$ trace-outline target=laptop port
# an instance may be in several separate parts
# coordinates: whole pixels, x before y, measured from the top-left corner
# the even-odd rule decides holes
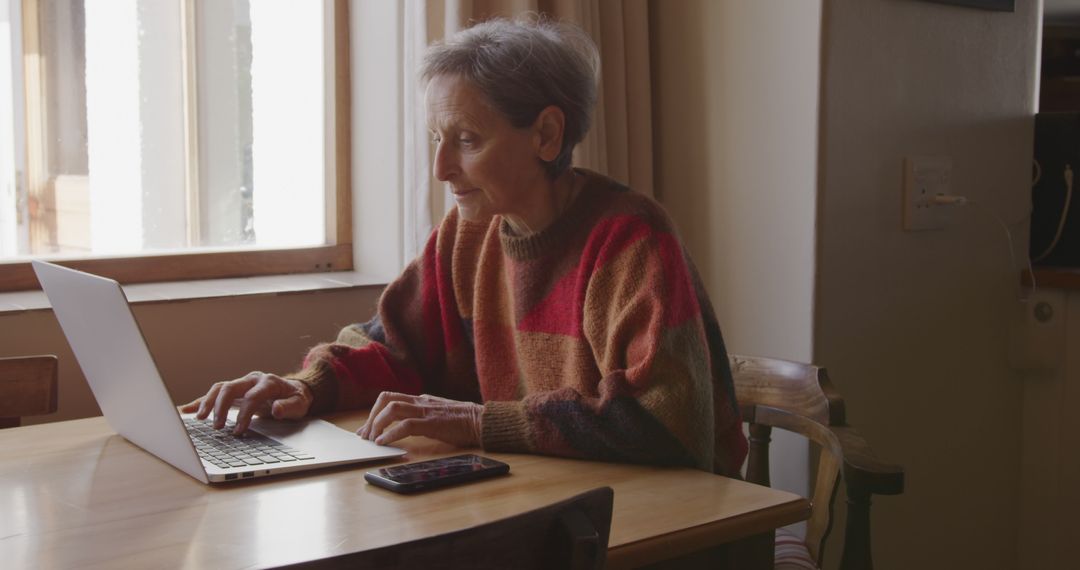
[[[248,473],[243,473],[243,478],[250,478],[254,476],[254,473],[252,472],[246,472]]]
[[[234,473],[232,474],[226,474],[225,476],[225,480],[233,480],[237,478],[238,476],[239,475]]]

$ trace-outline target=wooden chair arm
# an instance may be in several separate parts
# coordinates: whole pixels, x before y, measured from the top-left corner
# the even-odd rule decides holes
[[[829,403],[829,425],[840,440],[844,456],[844,476],[850,494],[853,485],[856,492],[870,494],[895,495],[903,493],[903,471],[901,467],[883,462],[878,459],[867,442],[856,429],[846,423],[846,408],[844,400],[829,378],[826,371],[823,367],[819,372],[818,382]]]
[[[840,570],[870,570],[873,566],[871,551],[871,521],[870,517],[871,495],[895,495],[903,492],[904,482],[904,473],[901,467],[883,462],[877,458],[864,438],[851,426],[832,426],[831,429],[840,442],[844,454],[843,477],[847,498],[847,516],[843,550],[840,563]]]
[[[840,441],[844,459],[844,478],[850,495],[853,489],[858,494],[898,495],[902,493],[904,488],[904,473],[902,468],[893,464],[886,463],[878,459],[867,442],[857,430],[850,426],[832,426],[831,429]]]

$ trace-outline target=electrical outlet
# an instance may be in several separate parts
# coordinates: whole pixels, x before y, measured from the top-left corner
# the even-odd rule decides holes
[[[934,197],[938,195],[951,196],[952,159],[946,156],[905,157],[904,166],[903,197],[903,229],[907,231],[916,231],[940,229],[945,228],[947,220],[945,209],[934,202]]]

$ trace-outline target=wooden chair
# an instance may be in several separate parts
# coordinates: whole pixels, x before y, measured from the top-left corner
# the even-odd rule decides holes
[[[605,565],[613,505],[613,489],[603,486],[554,504],[501,520],[462,530],[414,541],[285,567],[290,568],[317,569],[338,568],[387,570],[417,568],[447,570],[483,569],[498,570],[511,568],[524,570],[541,569],[600,570]]]
[[[730,355],[736,395],[744,421],[749,424],[750,444],[746,478],[751,482],[769,486],[769,444],[772,427],[784,429],[806,437],[821,449],[811,501],[813,505],[804,542],[777,531],[777,569],[790,562],[792,568],[805,568],[794,561],[804,556],[819,568],[824,557],[823,547],[830,530],[833,501],[841,478],[844,482],[849,503],[840,566],[841,570],[872,569],[870,534],[870,499],[872,494],[895,495],[903,492],[904,476],[902,468],[878,460],[865,440],[846,422],[844,400],[830,383],[826,370],[818,366],[770,358]]]
[[[39,356],[0,358],[0,428],[16,427],[20,425],[22,416],[42,415],[55,412],[57,408],[58,378],[57,369],[57,358],[52,355]]]

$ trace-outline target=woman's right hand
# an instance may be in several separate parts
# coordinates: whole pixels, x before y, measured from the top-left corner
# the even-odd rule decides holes
[[[224,427],[230,408],[235,405],[239,407],[234,434],[243,434],[249,426],[253,415],[278,419],[297,419],[305,416],[311,407],[313,396],[308,386],[300,381],[260,372],[251,372],[243,377],[213,384],[206,395],[180,407],[182,413],[195,413],[198,419],[205,419],[213,412],[213,427],[218,430]]]

